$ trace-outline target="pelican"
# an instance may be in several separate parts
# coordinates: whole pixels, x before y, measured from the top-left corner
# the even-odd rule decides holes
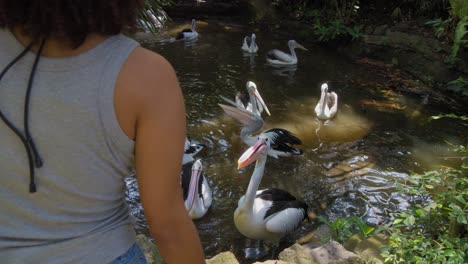
[[[319,101],[315,108],[315,112],[318,118],[322,120],[327,120],[332,118],[336,115],[337,111],[338,101],[338,97],[336,93],[334,92],[328,93],[328,87],[327,83],[323,83],[321,87],[321,96]]]
[[[243,44],[241,48],[244,52],[251,53],[256,53],[258,50],[258,46],[256,43],[256,36],[253,32],[251,36],[251,37],[246,36],[244,39]]]
[[[247,81],[246,85],[247,93],[241,90],[241,91],[237,93],[235,98],[235,102],[223,96],[220,96],[221,98],[230,104],[240,109],[246,110],[250,112],[256,111],[259,115],[265,110],[269,116],[271,115],[268,108],[265,103],[259,92],[255,83],[251,81]]]
[[[268,152],[268,155],[277,158],[281,156],[301,155],[302,151],[290,145],[298,145],[302,144],[301,140],[293,135],[292,133],[287,130],[279,128],[274,128],[264,131],[258,136],[253,136],[251,135],[263,128],[264,122],[258,111],[249,112],[248,110],[238,108],[222,104],[219,104],[220,106],[227,115],[237,120],[244,125],[241,130],[240,137],[248,146],[252,146],[256,143],[259,136],[266,135],[273,135],[277,139]]]
[[[182,164],[184,165],[188,163],[189,162],[194,161],[194,156],[200,152],[205,148],[206,148],[206,145],[193,141],[191,138],[187,136],[185,140],[184,151],[183,159]]]
[[[270,189],[258,190],[258,188],[264,173],[267,157],[275,144],[281,140],[288,142],[290,138],[278,137],[278,135],[272,132],[267,132],[261,134],[255,144],[245,151],[238,161],[238,168],[243,168],[256,161],[254,171],[252,175],[245,195],[240,198],[237,208],[234,213],[234,222],[236,227],[241,234],[248,238],[263,241],[275,241],[277,244],[281,238],[287,234],[295,230],[307,217],[308,206],[302,201],[297,200],[293,195],[284,190],[274,188]],[[246,258],[259,258],[267,254],[262,249],[246,249]]]
[[[204,216],[207,212],[211,205],[212,201],[212,193],[204,173],[202,172],[203,166],[201,161],[202,160],[198,159],[185,164],[184,164],[182,168],[181,178],[181,182],[183,193],[184,205],[189,214],[192,219],[198,219]]]
[[[288,54],[284,52],[277,49],[275,49],[268,51],[267,56],[267,62],[274,65],[292,65],[297,64],[298,60],[298,59],[295,52],[295,48],[299,48],[308,51],[307,49],[298,43],[294,40],[289,40],[288,42],[288,46],[291,54]]]
[[[198,34],[196,30],[196,23],[195,19],[192,19],[192,25],[190,29],[185,29],[180,32],[176,37],[176,40],[182,39],[187,40],[193,40],[197,38],[198,36]]]

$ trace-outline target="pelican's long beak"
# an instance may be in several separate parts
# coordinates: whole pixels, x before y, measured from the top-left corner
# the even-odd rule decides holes
[[[197,159],[192,166],[192,173],[189,185],[189,190],[185,206],[189,210],[193,207],[196,195],[197,195],[198,189],[198,182],[202,172],[202,164],[200,159]]]
[[[298,43],[296,43],[296,47],[302,49],[306,51],[308,51],[308,49],[307,49],[300,44]]]
[[[267,107],[265,103],[257,89],[253,89],[254,95],[267,113],[267,114],[271,116],[271,115],[268,108]]]
[[[262,153],[263,150],[267,148],[267,146],[264,140],[263,139],[259,139],[255,144],[247,149],[238,160],[238,169],[243,168],[247,166],[257,160],[258,156]]]

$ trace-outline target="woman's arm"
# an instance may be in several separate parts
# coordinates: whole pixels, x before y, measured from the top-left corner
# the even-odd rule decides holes
[[[129,136],[133,135],[136,142],[135,156],[136,160],[136,173],[145,216],[152,235],[162,256],[167,263],[205,263],[204,255],[197,231],[184,206],[180,182],[181,164],[186,133],[185,112],[183,98],[174,70],[168,62],[160,56],[142,48],[137,48],[126,63],[118,80],[115,100],[117,114],[121,123],[134,124],[134,129],[123,126]],[[127,106],[122,109],[119,105]]]

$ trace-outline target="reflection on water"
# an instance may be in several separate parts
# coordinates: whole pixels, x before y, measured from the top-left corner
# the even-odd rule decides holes
[[[280,65],[268,64],[268,66],[272,67],[271,71],[274,75],[286,77],[289,79],[287,80],[292,80],[297,69],[297,65]]]
[[[237,160],[246,147],[239,137],[240,127],[237,122],[224,115],[218,104],[223,102],[219,95],[232,99],[239,90],[245,89],[245,82],[250,80],[255,82],[272,115],[265,117],[265,129],[275,127],[288,129],[302,139],[304,155],[290,158],[269,159],[260,188],[272,187],[284,189],[306,202],[318,215],[325,215],[331,219],[352,215],[359,215],[370,224],[389,223],[393,212],[400,211],[408,206],[407,199],[395,188],[395,180],[407,177],[409,172],[425,170],[431,157],[437,156],[444,143],[442,139],[450,136],[452,144],[461,140],[458,132],[464,129],[440,121],[436,122],[416,122],[434,114],[440,114],[439,109],[426,109],[421,98],[413,98],[397,93],[392,93],[392,102],[388,98],[388,90],[379,90],[386,85],[386,80],[379,79],[369,69],[340,57],[334,50],[328,50],[306,43],[302,43],[310,52],[301,52],[298,65],[294,67],[276,67],[266,64],[266,51],[288,40],[263,32],[255,32],[260,49],[257,54],[247,56],[240,49],[244,35],[253,31],[212,25],[198,21],[200,38],[194,43],[176,42],[144,44],[149,48],[165,56],[174,66],[184,93],[187,113],[187,129],[190,136],[209,146],[198,156],[203,159],[204,169],[213,191],[213,204],[205,217],[195,222],[200,234],[207,257],[229,250],[235,253],[241,263],[251,263],[244,260],[242,249],[250,242],[235,229],[232,218],[239,199],[245,192],[254,166],[238,171]],[[339,97],[338,113],[334,119],[325,122],[317,120],[314,110],[320,96],[320,85],[326,81]],[[138,232],[148,233],[138,196],[135,178],[128,178],[129,201],[137,222]],[[311,221],[283,240],[280,246],[285,248],[316,226],[317,221]],[[188,24],[184,24],[168,31],[168,36]]]

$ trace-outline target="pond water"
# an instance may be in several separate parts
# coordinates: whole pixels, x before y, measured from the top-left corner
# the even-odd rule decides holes
[[[252,263],[243,259],[242,249],[253,243],[237,231],[233,222],[233,214],[239,198],[245,193],[254,165],[237,171],[237,160],[246,148],[239,138],[240,127],[234,120],[225,116],[218,104],[223,102],[219,95],[234,99],[236,93],[244,88],[248,80],[255,82],[272,115],[263,115],[267,127],[281,127],[289,130],[302,139],[303,156],[267,160],[265,175],[259,187],[274,187],[284,189],[308,203],[316,215],[324,216],[332,221],[339,217],[358,216],[371,225],[389,223],[393,213],[405,209],[408,205],[408,199],[395,186],[395,181],[406,177],[412,172],[421,172],[441,163],[448,148],[444,140],[454,143],[466,140],[466,133],[463,127],[446,119],[427,121],[429,116],[445,112],[446,107],[427,104],[428,97],[409,96],[390,85],[388,79],[376,73],[375,67],[358,63],[345,58],[333,49],[328,49],[296,39],[310,51],[297,50],[299,61],[297,67],[276,68],[266,64],[265,56],[268,50],[276,48],[286,51],[288,41],[293,34],[274,34],[267,32],[255,31],[260,52],[253,56],[244,54],[240,49],[244,36],[251,34],[254,29],[246,27],[233,27],[212,23],[198,22],[199,39],[191,44],[180,41],[147,42],[142,45],[161,54],[171,62],[177,73],[186,101],[188,132],[191,138],[209,146],[199,156],[204,164],[204,169],[213,191],[214,200],[211,208],[205,217],[195,221],[208,259],[222,251],[232,251],[242,263]],[[320,97],[320,84],[328,82],[329,90],[337,93],[339,97],[338,113],[334,119],[324,123],[319,122],[315,117],[314,108]],[[148,234],[134,178],[128,178],[129,202],[137,221],[137,232]],[[316,227],[318,222],[313,220],[282,240],[280,248],[287,247]],[[189,24],[175,26],[169,30],[170,34]]]

